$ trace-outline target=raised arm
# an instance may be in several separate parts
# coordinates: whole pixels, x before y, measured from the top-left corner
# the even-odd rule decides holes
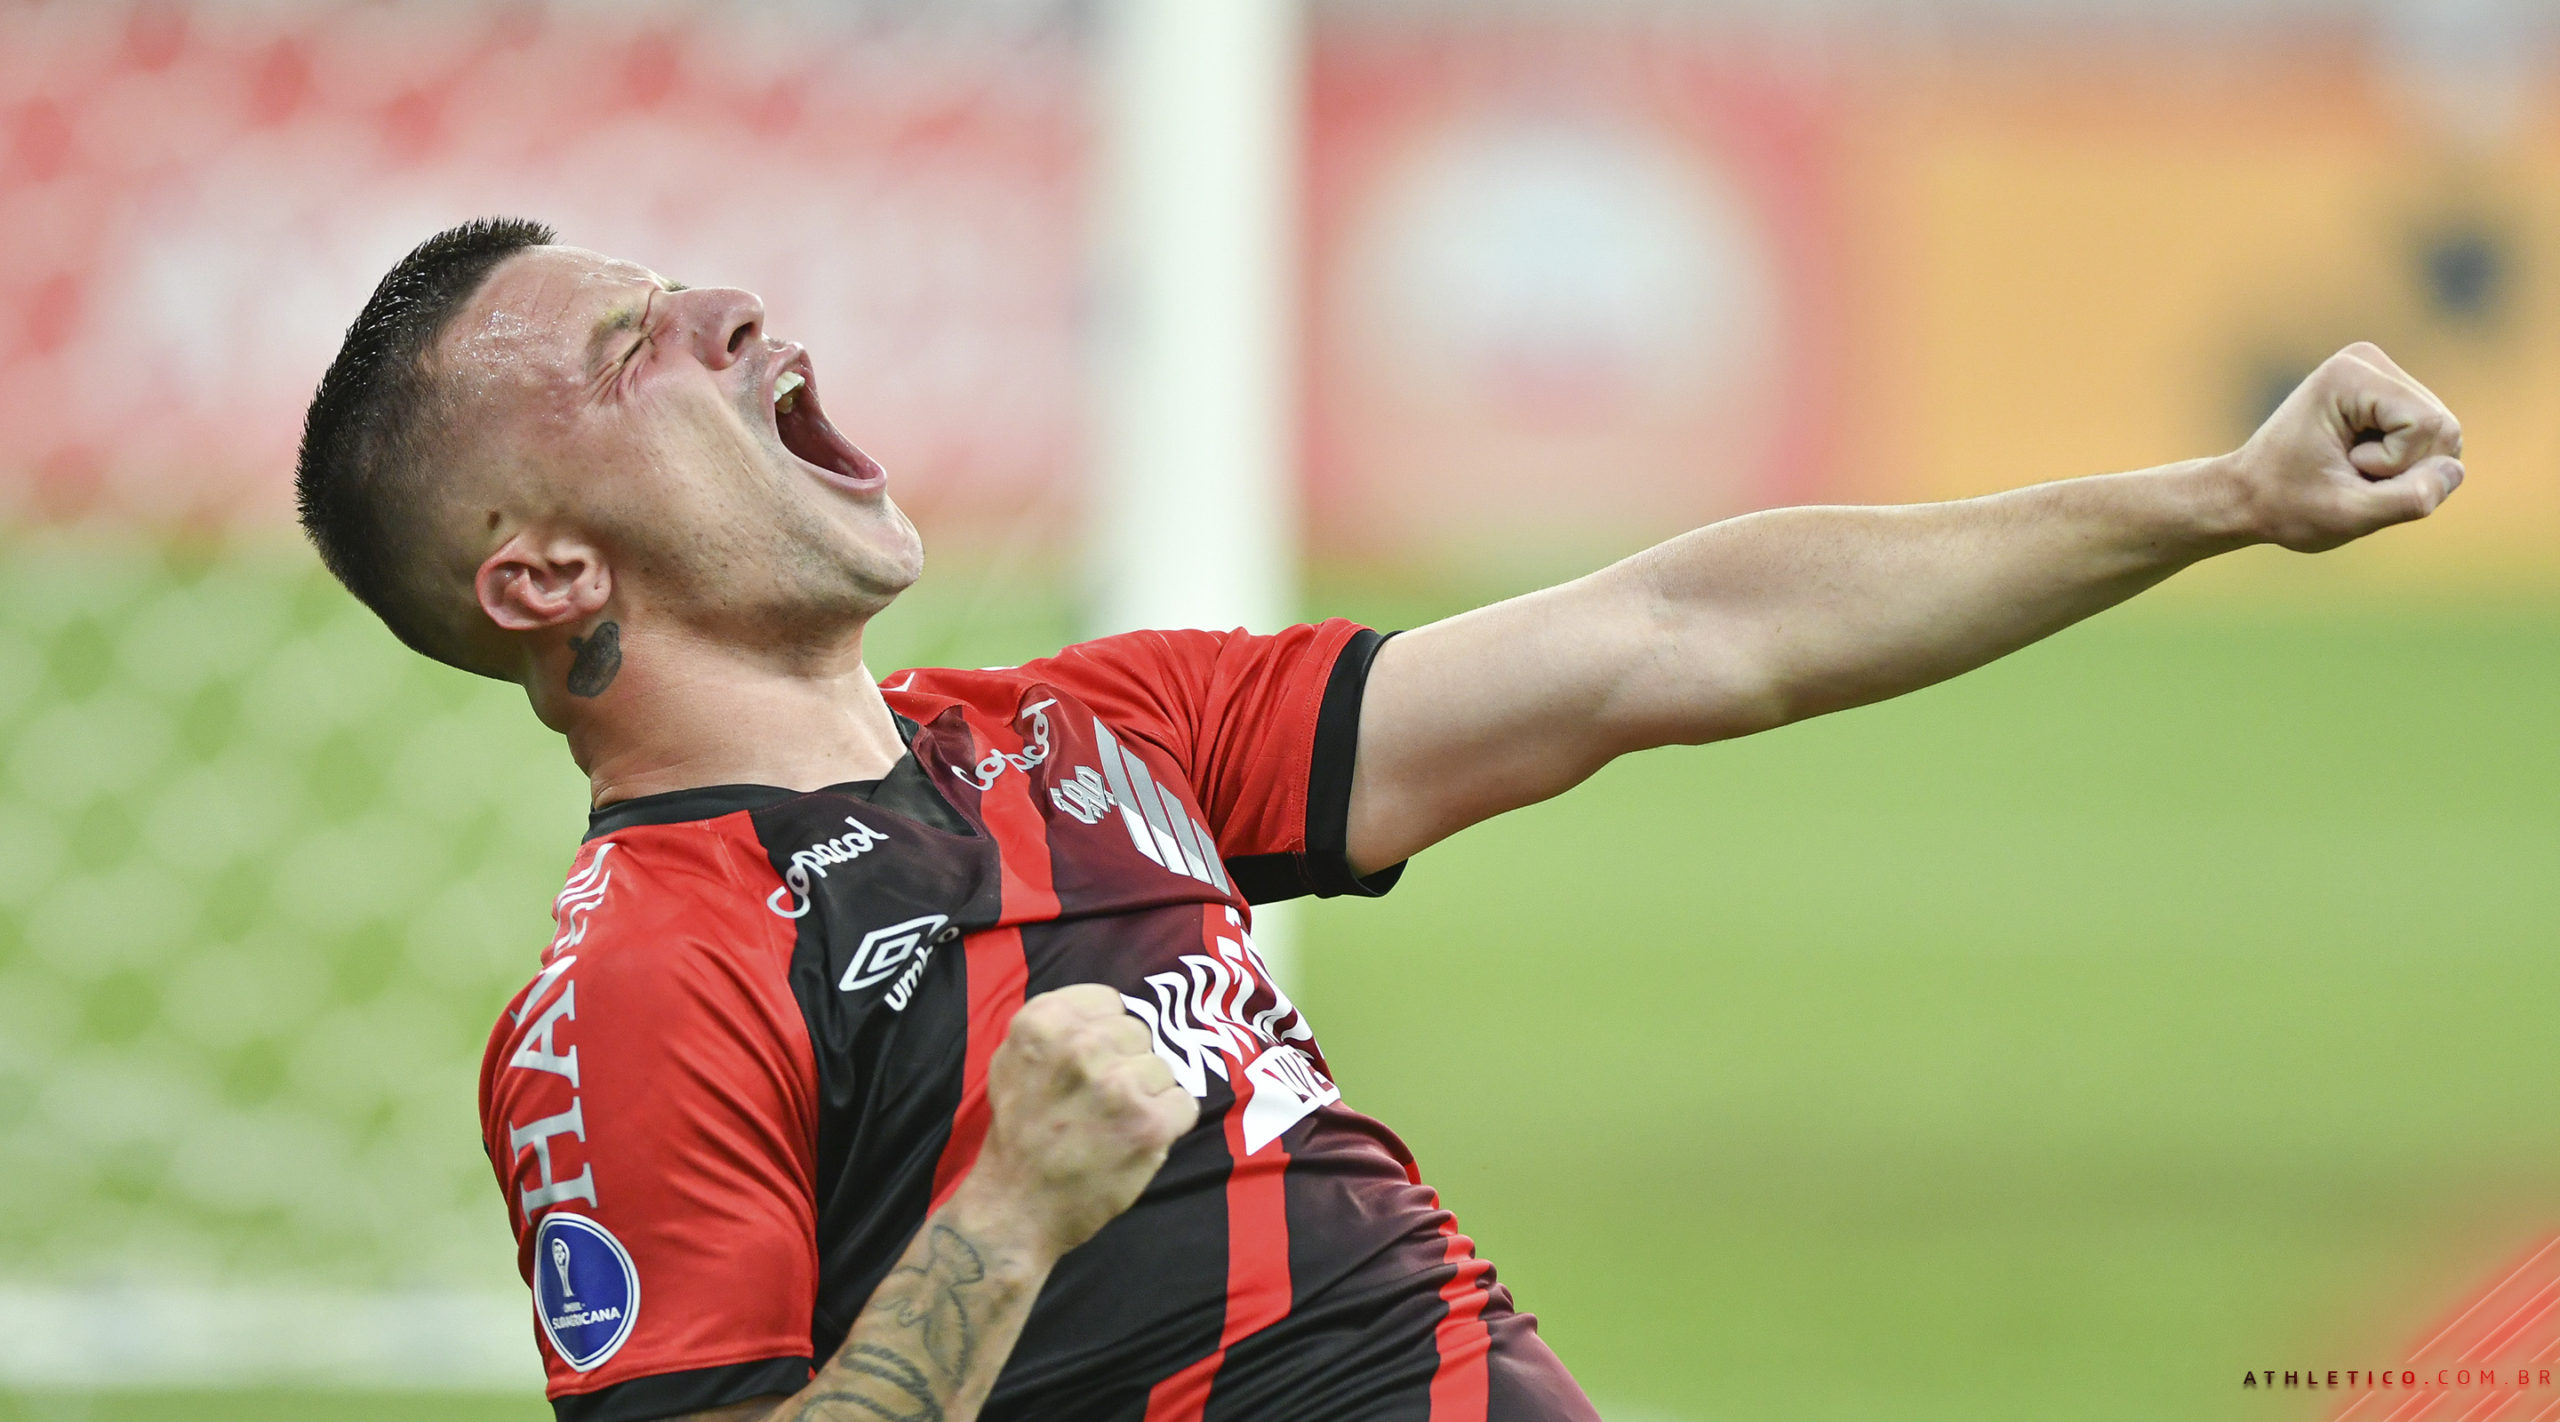
[[[967,1422],[977,1416],[1056,1260],[1129,1207],[1163,1161],[1172,1142],[1196,1120],[1197,1104],[1150,1048],[1148,1034],[1108,987],[1087,984],[1046,993],[1024,1005],[989,1066],[990,1129],[978,1162],[945,1205],[931,1215],[861,1313],[840,1349],[799,1393],[689,1414],[699,1422]]]
[[[2133,473],[2072,479],[1970,500],[1898,507],[1805,507],[1756,513],[1693,531],[1582,579],[1426,626],[1389,641],[1373,665],[1364,698],[1348,835],[1351,861],[1364,874],[1396,862],[1470,824],[1565,791],[1620,754],[1662,745],[1708,743],[1903,694],[1982,665],[2127,598],[2196,561],[2257,542],[2317,552],[2432,512],[2462,480],[2460,428],[2441,402],[2370,344],[2357,344],[2322,364],[2238,451]]]

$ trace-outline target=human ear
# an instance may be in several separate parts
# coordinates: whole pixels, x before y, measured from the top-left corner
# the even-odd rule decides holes
[[[520,531],[495,550],[478,568],[474,581],[475,596],[485,615],[500,629],[521,633],[583,623],[604,609],[612,594],[612,577],[598,550],[580,540],[564,536],[540,537]]]

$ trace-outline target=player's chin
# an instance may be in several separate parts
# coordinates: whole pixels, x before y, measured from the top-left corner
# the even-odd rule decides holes
[[[920,580],[924,567],[924,556],[920,541],[910,540],[909,546],[894,559],[886,560],[872,570],[871,579],[874,586],[891,597],[903,592]]]
[[[842,561],[866,590],[885,601],[918,582],[924,569],[924,548],[919,534],[904,512],[884,496],[856,510],[840,511],[836,519],[843,537]]]

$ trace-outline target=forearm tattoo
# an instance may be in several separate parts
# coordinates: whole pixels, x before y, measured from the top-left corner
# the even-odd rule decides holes
[[[787,1422],[947,1422],[949,1407],[977,1381],[979,1396],[991,1379],[972,1379],[971,1368],[980,1362],[980,1330],[1003,1301],[988,1283],[988,1266],[979,1249],[959,1231],[935,1221],[883,1281],[844,1345],[788,1414]]]
[[[883,1284],[905,1286],[887,1300],[899,1325],[918,1330],[928,1357],[948,1379],[956,1381],[966,1374],[976,1351],[976,1334],[963,1290],[985,1279],[984,1261],[974,1246],[956,1231],[938,1223],[928,1226],[928,1254],[922,1263],[902,1262]]]
[[[570,636],[567,643],[575,655],[565,684],[571,694],[583,698],[596,697],[608,688],[618,673],[622,662],[618,622],[610,620],[601,623],[589,637]]]
[[[857,1342],[838,1353],[835,1368],[847,1376],[808,1398],[793,1415],[792,1422],[838,1422],[842,1419],[885,1419],[889,1422],[946,1422],[943,1399],[950,1389],[937,1389],[912,1362],[895,1350]]]

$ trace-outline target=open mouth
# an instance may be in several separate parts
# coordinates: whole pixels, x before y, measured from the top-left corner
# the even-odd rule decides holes
[[[779,440],[787,451],[824,481],[856,493],[874,492],[886,484],[885,470],[835,430],[824,414],[806,354],[796,352],[778,368],[770,389],[770,408]]]

